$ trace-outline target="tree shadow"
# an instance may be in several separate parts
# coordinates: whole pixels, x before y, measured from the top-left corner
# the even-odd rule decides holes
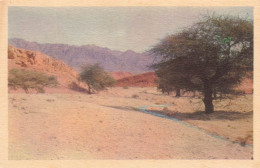
[[[78,85],[77,83],[73,82],[69,85],[69,87],[70,89],[75,91],[83,93],[87,93],[88,94],[89,93],[88,90]]]
[[[166,112],[160,111],[151,110],[152,112],[156,112],[165,114],[171,117],[173,117],[182,120],[206,120],[228,120],[232,121],[241,119],[245,118],[249,118],[253,115],[253,111],[248,112],[244,113],[232,111],[216,111],[210,114],[205,114],[205,112],[203,111],[199,111],[192,113],[185,113],[175,112],[175,113],[170,111]]]
[[[128,111],[136,111],[140,112],[140,110],[136,109],[138,108],[127,106],[122,106],[124,107],[120,106],[110,106],[104,105],[102,106],[107,107],[121,110]]]

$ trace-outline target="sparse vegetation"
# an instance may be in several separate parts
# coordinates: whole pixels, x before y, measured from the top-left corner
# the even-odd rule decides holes
[[[53,87],[57,86],[58,83],[57,80],[55,76],[49,76],[46,74],[45,73],[32,71],[26,70],[13,69],[9,71],[8,86],[14,89],[20,88],[24,89],[26,93],[29,93],[29,89],[36,89],[38,93],[44,93],[44,87],[50,86],[48,87]]]
[[[148,93],[147,90],[145,90],[140,93],[144,93],[147,94]]]
[[[169,111],[168,107],[164,107],[163,110],[164,113],[168,113]]]
[[[46,99],[46,101],[50,102],[54,102],[56,100],[52,99]]]
[[[237,140],[240,144],[241,146],[245,146],[249,140],[250,141],[252,142],[253,141],[253,137],[252,134],[250,134],[248,135],[247,136],[242,138],[243,137],[238,137]]]
[[[132,97],[133,98],[137,98],[140,97],[136,94],[133,94]]]
[[[124,86],[123,89],[129,89],[129,87],[128,86]]]
[[[90,95],[93,91],[94,90],[103,90],[107,88],[105,87],[109,87],[114,85],[115,81],[104,69],[97,64],[93,65],[89,65],[83,66],[82,71],[80,74],[80,79],[88,85],[88,90]]]

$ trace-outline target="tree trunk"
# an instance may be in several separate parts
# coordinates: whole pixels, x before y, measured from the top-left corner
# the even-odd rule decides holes
[[[214,95],[214,99],[218,98],[217,97],[217,93],[216,88],[214,88],[213,95]]]
[[[180,89],[176,89],[176,97],[180,97],[181,96]]]
[[[205,107],[205,113],[208,114],[212,113],[214,112],[213,99],[212,94],[213,90],[212,85],[208,84],[205,84],[204,87],[204,100],[203,100]]]
[[[22,88],[24,89],[26,94],[30,93],[29,92],[28,88]]]
[[[88,86],[88,91],[90,95],[91,93],[91,88],[89,84]]]

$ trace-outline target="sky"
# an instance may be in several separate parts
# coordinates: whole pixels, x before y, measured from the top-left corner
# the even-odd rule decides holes
[[[115,50],[125,51],[128,50],[133,50],[137,52],[143,52],[148,50],[159,42],[163,38],[167,35],[173,34],[179,31],[183,28],[191,25],[195,23],[205,14],[225,14],[238,16],[253,20],[253,7],[208,7],[210,8],[200,7],[8,7],[8,34],[9,38],[21,38],[28,41],[43,43],[59,43],[73,45],[84,45],[93,44],[102,47],[106,47]]]

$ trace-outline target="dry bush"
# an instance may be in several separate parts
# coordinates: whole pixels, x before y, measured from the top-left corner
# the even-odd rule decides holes
[[[46,74],[45,73],[32,71],[26,70],[13,69],[9,71],[8,86],[14,89],[20,88],[24,89],[27,94],[30,88],[31,89],[36,89],[38,93],[44,93],[44,87],[50,86],[48,87],[53,87],[57,86],[58,83],[56,77],[54,76],[49,76]]]
[[[147,90],[145,90],[140,93],[144,93],[147,94],[148,93]]]
[[[136,98],[140,97],[136,94],[132,95],[132,98]]]
[[[169,107],[164,107],[163,110],[163,112],[167,114],[168,113],[171,111],[167,108]]]

